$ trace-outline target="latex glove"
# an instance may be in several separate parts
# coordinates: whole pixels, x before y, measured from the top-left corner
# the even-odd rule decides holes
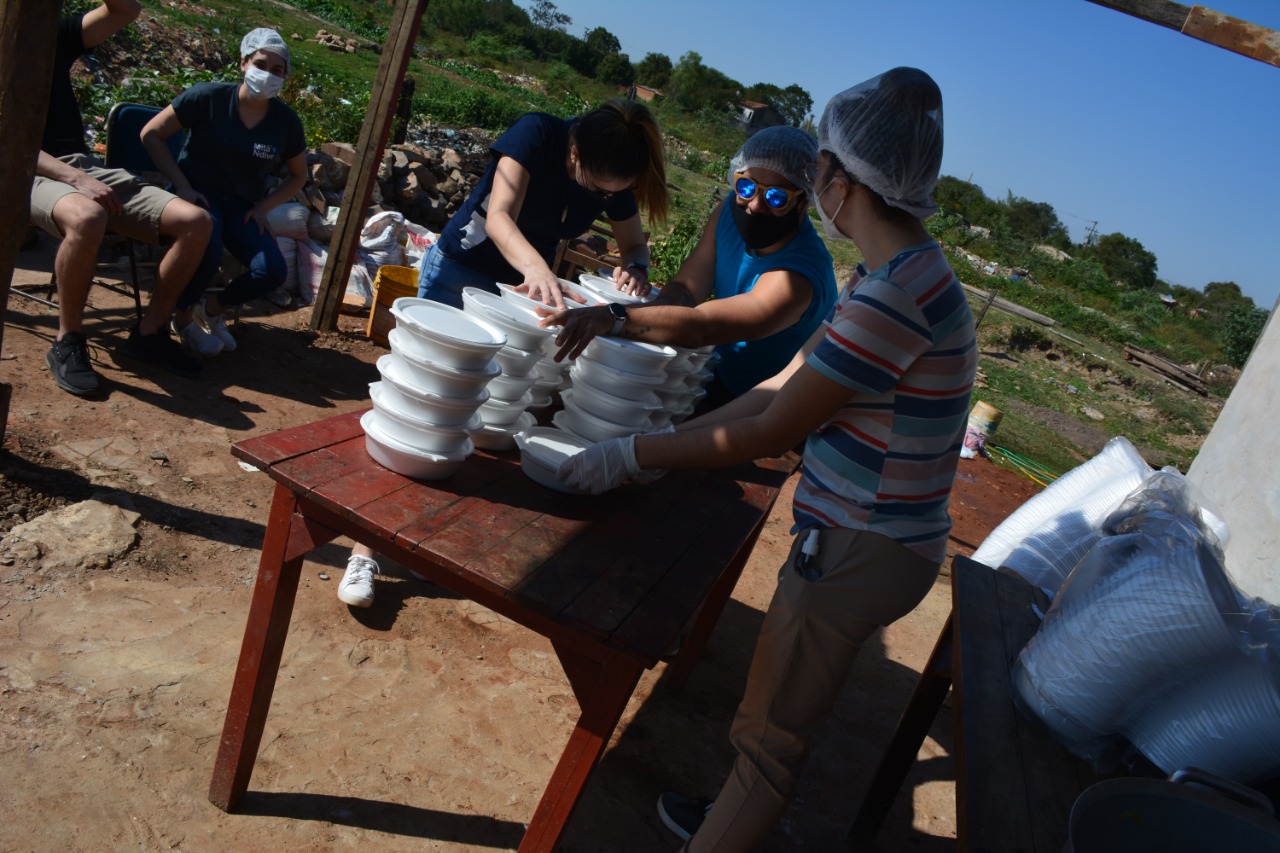
[[[596,495],[619,486],[640,471],[636,461],[634,445],[636,436],[633,434],[595,444],[567,459],[561,464],[557,472],[557,479],[568,486]]]

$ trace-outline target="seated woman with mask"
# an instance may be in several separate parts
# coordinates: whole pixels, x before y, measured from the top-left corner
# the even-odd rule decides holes
[[[830,255],[806,215],[811,181],[804,175],[818,155],[816,139],[795,127],[771,127],[752,136],[732,158],[727,178],[734,195],[716,206],[695,249],[654,301],[640,305],[573,308],[549,315],[542,324],[564,327],[557,337],[558,358],[576,357],[596,335],[611,335],[654,343],[693,347],[715,344],[720,358],[703,410],[724,403],[780,371],[826,316],[838,293]]]

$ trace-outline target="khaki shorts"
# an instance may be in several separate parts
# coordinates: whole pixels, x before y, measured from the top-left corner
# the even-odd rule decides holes
[[[57,159],[81,170],[115,190],[121,201],[124,211],[122,215],[111,215],[108,220],[108,230],[113,233],[152,244],[158,243],[160,219],[164,209],[176,196],[157,187],[143,183],[132,173],[122,169],[108,169],[96,158],[87,154],[70,154]],[[31,222],[56,238],[64,237],[53,218],[54,207],[63,197],[78,190],[71,185],[36,175],[32,185],[30,212]]]

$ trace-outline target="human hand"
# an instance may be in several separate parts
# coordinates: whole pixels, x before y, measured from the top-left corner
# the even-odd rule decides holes
[[[554,358],[557,363],[566,358],[573,359],[578,357],[595,336],[607,334],[611,330],[614,320],[606,305],[568,309],[552,314],[543,319],[540,324],[545,327],[560,326],[561,330],[554,340],[558,348]]]
[[[195,205],[208,209],[209,204],[206,198],[192,187],[188,186],[180,189],[174,188],[174,194],[181,199]]]
[[[100,205],[106,211],[109,216],[117,216],[123,214],[123,205],[117,193],[109,186],[85,173],[81,172],[71,183],[79,192]]]
[[[548,268],[528,275],[517,289],[530,298],[543,303],[558,311],[565,309],[564,300],[559,282]]]
[[[562,462],[557,472],[557,479],[568,486],[596,495],[619,486],[639,472],[634,450],[635,434],[594,444]]]
[[[624,293],[641,297],[646,297],[652,288],[648,278],[648,271],[635,266],[616,267],[613,272],[613,277],[616,289]]]
[[[248,224],[251,220],[257,223],[260,235],[269,233],[268,222],[268,211],[261,208],[261,205],[256,205],[245,214],[243,221],[244,224]]]

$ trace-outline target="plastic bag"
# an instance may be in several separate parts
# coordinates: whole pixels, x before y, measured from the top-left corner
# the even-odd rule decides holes
[[[1043,722],[1059,741],[1100,770],[1112,769],[1134,746],[1166,772],[1192,765],[1244,783],[1280,774],[1280,618],[1265,602],[1245,600],[1226,575],[1219,541],[1204,519],[1189,483],[1174,470],[1156,472],[1101,523],[1101,538],[1069,576],[1037,633],[1023,650],[1012,672],[1017,705]]]
[[[994,567],[1007,566],[1052,597],[1057,593],[1067,575],[1101,537],[1100,523],[1130,492],[1143,484],[1153,470],[1124,436],[1112,439],[1096,456],[1061,477],[1014,512],[987,537],[973,556],[973,560]]]
[[[287,202],[272,209],[268,214],[268,227],[273,236],[280,238],[284,237],[304,240],[308,238],[308,219],[311,212],[309,208],[296,202]]]
[[[323,274],[328,255],[327,246],[315,240],[298,243],[299,298],[307,305],[313,304],[323,279]]]

